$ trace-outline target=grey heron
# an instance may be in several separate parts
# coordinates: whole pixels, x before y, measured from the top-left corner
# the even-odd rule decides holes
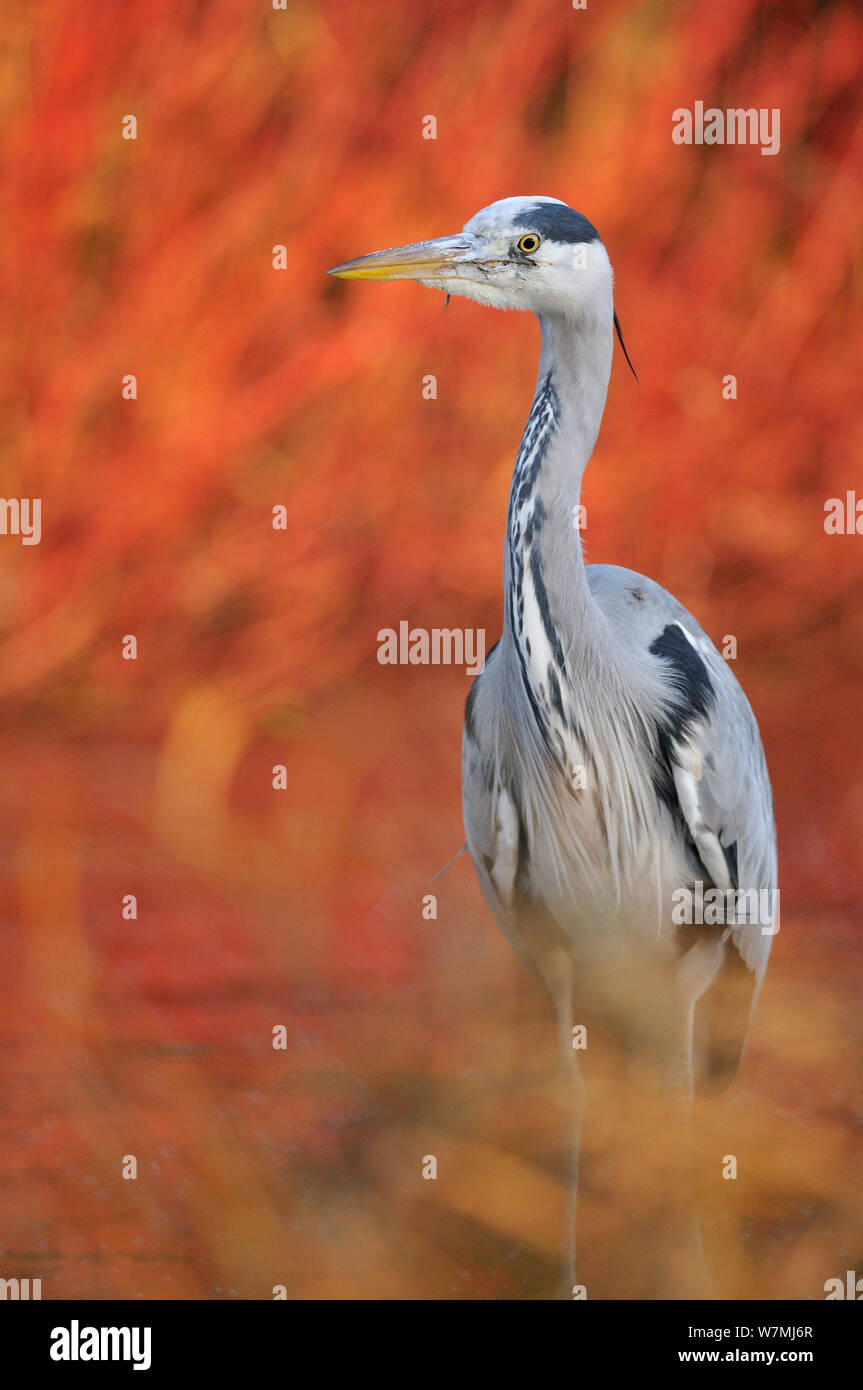
[[[504,615],[502,636],[470,690],[465,713],[462,763],[464,820],[469,851],[488,904],[514,950],[551,994],[557,1016],[560,1056],[570,1083],[571,1155],[565,1280],[574,1279],[574,1221],[584,1096],[573,1029],[586,1016],[599,1021],[627,1047],[655,1060],[686,1113],[701,1079],[727,1079],[737,1070],[776,927],[776,839],[769,778],[757,723],[731,668],[690,613],[658,583],[623,567],[585,564],[578,525],[582,478],[600,428],[609,383],[616,321],[610,260],[593,224],[559,199],[531,196],[505,198],[478,212],[456,235],[373,253],[333,268],[334,276],[371,280],[407,279],[493,307],[531,311],[539,320],[541,339],[537,384],[513,471],[504,538]],[[677,911],[686,898],[703,902],[713,894],[713,913]]]

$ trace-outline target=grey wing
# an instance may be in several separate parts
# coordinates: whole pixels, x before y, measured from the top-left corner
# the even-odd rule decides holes
[[[542,980],[538,947],[543,930],[539,917],[527,903],[523,894],[526,853],[524,821],[518,789],[529,775],[526,765],[510,766],[503,760],[502,749],[507,748],[511,758],[529,758],[530,730],[522,727],[516,737],[512,728],[513,710],[501,694],[508,678],[500,648],[491,650],[482,673],[474,680],[466,705],[462,752],[463,816],[467,843],[482,891],[502,932],[526,968]]]
[[[735,892],[735,911],[725,938],[723,961],[715,980],[698,1004],[695,1016],[702,1060],[708,1074],[715,1078],[730,1076],[737,1068],[778,922],[776,833],[769,776],[756,719],[734,673],[697,622],[674,598],[654,582],[614,566],[590,566],[591,586],[599,600],[621,621],[637,626],[650,655],[666,664],[666,677],[675,697],[663,743],[668,766],[668,792],[686,828],[710,886]],[[623,592],[628,599],[624,609],[619,602]]]
[[[756,719],[731,669],[689,614],[675,618],[654,641],[650,650],[668,659],[676,644],[671,629],[680,631],[692,650],[671,661],[673,675],[689,681],[701,660],[712,695],[703,701],[705,708],[677,729],[666,745],[680,812],[711,884],[725,892],[724,951],[719,972],[696,1006],[696,1033],[701,1075],[717,1080],[730,1078],[737,1070],[778,922],[776,837],[770,783]]]
[[[463,817],[468,847],[482,890],[500,927],[524,960],[524,954],[514,938],[515,922],[512,908],[518,877],[521,830],[517,811],[495,750],[494,723],[499,706],[495,694],[496,681],[500,673],[495,661],[496,649],[492,648],[483,671],[473,682],[466,704],[462,751]]]
[[[766,967],[774,932],[775,891],[777,887],[776,836],[770,783],[757,722],[739,685],[722,658],[715,653],[711,671],[716,678],[716,702],[707,725],[696,735],[695,744],[700,756],[701,776],[695,783],[695,814],[690,828],[697,843],[712,832],[718,838],[729,871],[725,886],[760,895],[756,905],[759,921],[738,921],[732,936],[735,947],[760,984]]]
[[[673,779],[680,810],[702,862],[714,886],[761,896],[738,901],[760,919],[755,921],[736,919],[731,940],[758,982],[763,978],[771,945],[777,875],[776,842],[771,790],[763,749],[755,717],[732,671],[694,620],[687,616],[672,623],[692,647],[692,663],[702,661],[712,693],[703,716],[693,717],[668,740]],[[668,660],[672,646],[667,625],[650,649]],[[681,661],[671,660],[673,676],[681,676]]]

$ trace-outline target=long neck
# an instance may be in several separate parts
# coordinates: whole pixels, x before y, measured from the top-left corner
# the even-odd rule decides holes
[[[610,296],[588,320],[575,322],[562,318],[541,318],[542,342],[537,388],[514,469],[508,513],[505,570],[505,634],[514,640],[534,688],[550,683],[552,700],[555,679],[572,679],[572,666],[589,642],[598,617],[587,583],[582,553],[580,500],[582,476],[594,446],[602,418],[610,374],[613,340],[613,311]]]

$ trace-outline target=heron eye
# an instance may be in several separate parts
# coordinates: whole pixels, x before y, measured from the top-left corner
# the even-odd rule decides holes
[[[531,233],[527,233],[520,238],[517,244],[518,250],[525,254],[532,254],[540,247],[540,238],[537,234]]]

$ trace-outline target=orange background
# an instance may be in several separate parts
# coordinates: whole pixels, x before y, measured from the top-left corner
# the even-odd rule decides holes
[[[617,305],[639,385],[617,352],[605,423],[586,484],[588,558],[640,569],[676,593],[716,639],[737,636],[737,671],[760,720],[774,783],[781,852],[783,918],[742,1077],[705,1120],[716,1151],[741,1154],[741,1181],[713,1192],[722,1293],[822,1298],[823,1280],[863,1266],[860,1202],[860,841],[863,834],[861,538],[824,534],[824,502],[860,484],[862,25],[851,4],[614,2],[322,3],[61,0],[39,7],[7,0],[0,60],[0,422],[4,496],[43,498],[42,544],[0,536],[0,796],[4,962],[0,987],[0,1277],[43,1277],[44,1296],[268,1298],[279,1283],[293,1296],[538,1297],[554,1286],[560,1191],[547,1083],[555,1062],[551,1009],[500,939],[464,857],[437,884],[438,920],[420,916],[428,879],[461,845],[459,758],[464,672],[378,665],[376,631],[399,623],[500,630],[501,535],[510,469],[534,388],[536,322],[403,286],[328,281],[325,267],[372,249],[456,231],[476,210],[503,195],[562,196],[597,224],[617,271]],[[599,1121],[588,1141],[584,1227],[590,1296],[651,1291],[629,1267],[627,1221],[597,1180],[627,1139]],[[671,111],[694,103],[781,108],[782,151],[673,145]],[[420,1180],[421,1156],[433,1151],[442,1165],[437,1183]],[[137,894],[138,920],[122,920],[121,897]],[[738,400],[721,400],[724,374],[738,376]],[[138,660],[121,660],[123,635],[137,636]],[[288,791],[272,790],[273,765],[287,766]],[[121,399],[125,374],[137,375],[138,400]],[[271,528],[274,505],[288,507],[287,531]],[[120,138],[125,115],[137,116],[138,140]],[[138,1180],[121,1179],[126,1154],[138,1158]],[[438,400],[422,399],[425,374],[437,376]],[[287,270],[272,269],[274,245],[287,246]],[[420,138],[430,113],[439,138]]]

